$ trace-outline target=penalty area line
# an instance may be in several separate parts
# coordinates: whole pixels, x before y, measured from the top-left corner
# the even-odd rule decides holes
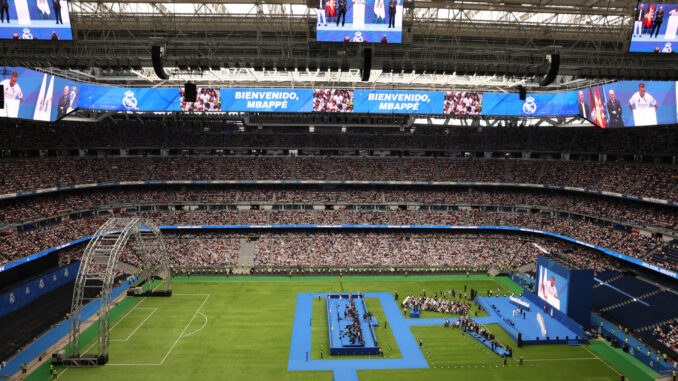
[[[202,294],[206,296],[205,297],[205,298],[198,308],[193,316],[174,343],[167,353],[163,358],[160,363],[160,365],[162,365],[174,348],[179,341],[184,335],[186,331],[194,320],[196,316],[200,313],[200,311],[208,299],[210,295],[211,294]]]

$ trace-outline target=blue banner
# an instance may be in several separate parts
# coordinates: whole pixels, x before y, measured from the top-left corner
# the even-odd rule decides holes
[[[225,88],[221,90],[221,106],[222,111],[242,111],[265,112],[313,112],[313,90],[309,89],[254,89],[232,88]]]
[[[78,261],[67,266],[58,269],[22,285],[0,296],[0,318],[23,307],[39,297],[71,281],[75,280],[79,268],[80,262]]]
[[[82,89],[79,107],[87,109],[123,111],[180,111],[179,94],[179,89],[175,88],[122,88],[84,84]]]
[[[482,115],[495,115],[499,116],[503,115],[514,116],[557,116],[574,115],[578,114],[576,101],[577,93],[573,92],[533,94],[528,94],[525,101],[521,101],[517,93],[483,93]]]
[[[444,92],[432,92],[410,91],[354,90],[354,105],[353,112],[358,113],[394,113],[417,114],[441,114],[443,111],[443,104]]]

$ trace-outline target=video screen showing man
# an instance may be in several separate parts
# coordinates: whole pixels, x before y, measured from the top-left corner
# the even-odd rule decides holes
[[[353,96],[354,95],[353,90],[315,89],[313,97],[313,111],[318,112],[336,112],[340,113],[353,112],[354,101]]]
[[[621,103],[616,97],[615,90],[609,90],[608,94],[609,98],[606,104],[607,111],[609,115],[608,122],[608,127],[624,127],[623,118],[622,114],[623,114]]]
[[[641,82],[638,86],[638,90],[629,100],[628,105],[634,119],[635,126],[640,126],[657,125],[657,116],[658,104],[654,97],[646,91],[645,84]]]
[[[63,94],[59,99],[57,105],[57,119],[64,117],[67,113],[70,106],[71,101],[70,94],[70,90],[69,86],[65,86]]]
[[[634,16],[633,29],[631,41],[629,48],[629,52],[666,53],[672,53],[675,49],[672,48],[678,41],[677,35],[678,31],[678,4],[648,3],[641,3],[637,6]]]
[[[316,35],[317,41],[337,42],[378,43],[402,43],[402,32],[403,0],[314,0],[316,12]]]
[[[590,105],[586,101],[585,96],[583,91],[579,91],[578,94],[578,103],[579,115],[588,120],[591,120],[591,110]]]
[[[20,86],[17,82],[18,78],[18,73],[14,70],[10,75],[10,77],[0,82],[3,86],[4,92],[5,107],[0,112],[1,117],[17,118],[18,116],[20,104],[25,100]]]
[[[557,309],[560,310],[561,304],[559,295],[558,286],[564,286],[562,285],[557,285],[556,278],[552,275],[549,277],[548,269],[544,267],[540,267],[541,273],[538,296]]]

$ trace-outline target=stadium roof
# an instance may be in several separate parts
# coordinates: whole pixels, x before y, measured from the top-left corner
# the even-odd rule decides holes
[[[248,2],[229,0],[207,0],[196,2],[122,0],[115,2],[83,0],[72,2],[71,16],[75,35],[74,43],[37,42],[29,45],[13,42],[6,57],[12,57],[6,64],[39,68],[86,81],[137,86],[177,86],[189,79],[201,85],[252,87],[327,87],[348,86],[356,88],[506,90],[522,84],[533,88],[548,69],[546,54],[561,52],[560,77],[549,90],[579,88],[608,79],[667,79],[678,64],[672,55],[632,55],[627,53],[636,0],[563,0],[405,1],[404,44],[376,45],[371,82],[361,83],[359,74],[361,45],[315,42],[315,11],[307,6],[307,0],[276,0]],[[169,81],[160,81],[152,70],[151,48],[154,44],[166,47],[165,69],[172,74]]]

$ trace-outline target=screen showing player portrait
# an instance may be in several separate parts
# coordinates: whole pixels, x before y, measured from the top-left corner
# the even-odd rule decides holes
[[[654,3],[639,3],[634,13],[632,37],[629,47],[629,52],[660,53],[675,53],[678,48],[678,40],[677,36],[678,28],[678,4]]]
[[[564,277],[558,274],[551,268],[542,264],[538,265],[538,278],[537,291],[540,298],[555,308],[567,314],[567,306],[568,280]]]
[[[197,88],[197,96],[195,102],[186,102],[184,96],[184,89],[180,88],[180,99],[181,111],[208,112],[221,111],[221,93],[219,88]]]
[[[393,43],[402,43],[403,0],[313,0],[316,14],[316,40],[322,42]]]
[[[315,89],[313,95],[313,112],[328,112],[349,113],[353,112],[354,100],[353,101],[354,94],[354,90],[349,90],[343,89],[339,90],[335,89]]]
[[[0,117],[16,118],[45,121],[55,121],[65,116],[77,108],[80,95],[80,84],[76,82],[52,75],[18,67],[3,67],[0,71],[1,82],[3,86],[5,105],[0,111]]]
[[[0,38],[5,39],[32,40],[73,40],[69,12],[69,0],[0,0],[0,16],[2,16],[2,23],[0,23]]]
[[[677,122],[676,103],[676,87],[674,82],[652,81],[625,81],[605,85],[597,86],[579,91],[577,98],[577,113],[601,128],[609,128],[643,126],[650,126],[666,124],[673,124]]]

